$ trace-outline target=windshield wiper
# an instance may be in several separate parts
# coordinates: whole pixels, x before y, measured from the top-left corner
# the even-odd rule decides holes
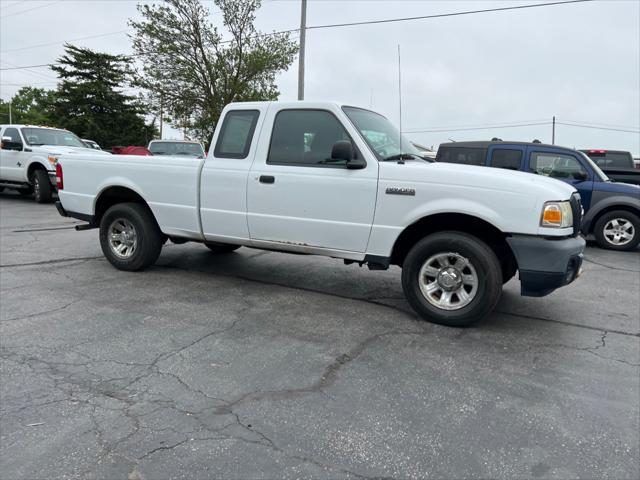
[[[33,146],[41,146],[45,144],[43,143],[31,143],[28,145]]]
[[[397,154],[389,156],[383,158],[382,161],[390,161],[403,160],[407,160],[415,158],[421,160],[425,160],[424,158],[416,154],[410,153],[399,153],[401,154]]]

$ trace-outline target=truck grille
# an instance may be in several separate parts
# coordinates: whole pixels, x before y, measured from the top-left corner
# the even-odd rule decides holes
[[[579,236],[582,219],[582,212],[583,210],[579,193],[575,192],[577,193],[573,193],[570,199],[570,204],[572,209],[573,219],[573,236],[575,237]]]

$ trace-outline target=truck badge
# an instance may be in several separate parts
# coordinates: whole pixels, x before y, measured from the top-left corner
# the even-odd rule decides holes
[[[386,194],[398,195],[415,196],[415,189],[411,188],[392,187],[388,187],[387,189],[386,187]]]

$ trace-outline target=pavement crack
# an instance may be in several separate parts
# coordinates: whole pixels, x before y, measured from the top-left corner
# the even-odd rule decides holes
[[[599,262],[590,259],[585,257],[584,260],[586,262],[600,266],[601,266],[608,269],[636,273],[640,273],[640,270],[631,269],[619,267],[616,267]]]
[[[33,266],[40,265],[45,265],[63,263],[77,261],[82,261],[95,260],[103,258],[101,254],[100,256],[82,257],[59,259],[50,260],[34,262],[27,263],[7,264],[0,265],[0,268],[12,268]]]
[[[0,323],[10,322],[15,321],[23,320],[47,314],[55,313],[66,309],[80,302],[82,300],[76,300],[69,302],[63,306],[52,309],[34,313],[22,316],[17,317],[13,317],[1,320],[0,319]]]
[[[157,447],[153,449],[141,456],[137,458],[138,461],[142,460],[160,451],[167,450],[171,450],[184,444],[189,441],[189,438],[185,438],[185,439],[172,445],[164,446]]]
[[[559,320],[555,319],[510,312],[504,311],[494,310],[495,313],[528,319],[549,322],[556,323],[569,326],[602,332],[602,328],[597,327],[588,325],[580,324],[563,320]],[[617,334],[627,336],[640,337],[640,333],[629,332],[618,330],[608,329],[606,333],[610,333]]]

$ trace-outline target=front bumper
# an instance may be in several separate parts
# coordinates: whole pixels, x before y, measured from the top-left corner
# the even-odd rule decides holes
[[[557,239],[547,237],[527,236],[513,236],[506,239],[516,257],[521,284],[521,295],[539,297],[547,295],[556,289],[574,281],[581,272],[583,253],[586,242],[582,237],[565,237]]]

